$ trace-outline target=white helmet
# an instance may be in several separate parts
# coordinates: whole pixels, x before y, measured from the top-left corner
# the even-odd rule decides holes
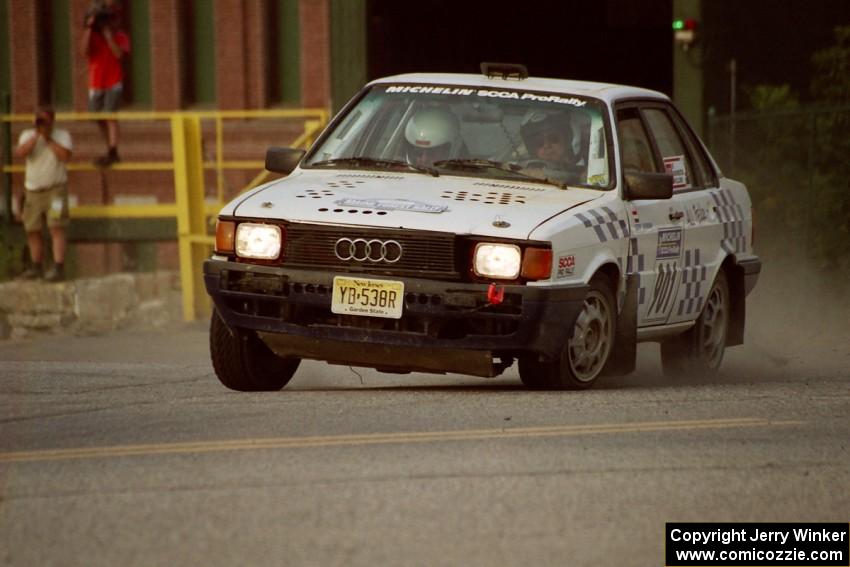
[[[447,159],[452,144],[458,139],[459,131],[459,125],[456,116],[450,111],[438,108],[428,108],[420,111],[409,120],[405,128],[405,138],[410,145],[421,150],[430,150],[438,148],[445,150],[437,153],[445,154]]]

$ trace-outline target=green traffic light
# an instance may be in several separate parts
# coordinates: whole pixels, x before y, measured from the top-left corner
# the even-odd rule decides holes
[[[683,19],[677,19],[673,21],[672,25],[672,29],[675,31],[681,30],[685,29],[685,23]]]

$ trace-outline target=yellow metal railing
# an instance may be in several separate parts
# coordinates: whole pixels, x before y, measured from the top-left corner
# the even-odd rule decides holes
[[[184,320],[191,321],[209,311],[209,303],[203,285],[201,264],[211,253],[214,240],[208,233],[208,218],[216,214],[225,203],[225,170],[261,170],[240,192],[258,185],[269,175],[262,160],[224,160],[225,133],[223,124],[227,120],[265,119],[270,120],[297,120],[303,122],[303,132],[286,145],[308,148],[330,118],[326,109],[289,109],[284,110],[252,110],[230,111],[81,113],[57,113],[56,120],[61,123],[110,119],[125,121],[168,121],[171,133],[172,161],[144,161],[115,163],[108,168],[112,171],[174,171],[175,203],[120,205],[81,205],[70,208],[71,218],[104,219],[129,218],[176,218],[177,224]],[[213,120],[215,127],[215,160],[204,160],[201,122],[205,120]],[[214,203],[207,202],[204,181],[204,170],[216,170],[216,198]],[[2,123],[32,123],[33,116],[29,114],[2,115]],[[68,164],[69,171],[95,171],[101,169],[90,163],[72,162]],[[11,164],[0,167],[3,173],[20,173],[25,170],[23,164]]]

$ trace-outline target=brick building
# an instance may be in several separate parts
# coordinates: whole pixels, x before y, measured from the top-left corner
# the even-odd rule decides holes
[[[264,108],[279,105],[326,107],[331,103],[330,0],[125,0],[121,3],[123,26],[131,36],[132,52],[127,62],[125,105],[132,109],[175,110],[209,105],[224,109]],[[92,0],[9,0],[0,10],[8,57],[0,56],[0,90],[11,91],[13,112],[29,112],[37,102],[52,102],[58,109],[85,111],[87,98],[86,63],[78,54],[83,20]]]
[[[334,30],[350,44],[362,31],[364,1],[310,0],[122,0],[121,27],[130,34],[131,52],[125,63],[123,111],[228,110],[279,108],[328,108],[332,107],[331,52],[332,13],[336,22]],[[93,0],[1,0],[0,11],[0,98],[9,93],[9,110],[16,114],[32,112],[38,104],[51,104],[60,112],[87,111],[87,66],[79,51],[85,15]],[[175,267],[174,223],[153,221],[137,227],[108,221],[106,226],[73,227],[69,261],[78,277],[138,266]],[[71,171],[69,182],[72,204],[144,204],[173,202],[173,175],[168,171]],[[123,162],[169,161],[171,141],[167,122],[122,122],[119,148]],[[296,126],[255,124],[242,128],[227,123],[225,129],[237,142],[227,147],[228,159],[261,159],[266,145],[283,145],[297,134]],[[74,161],[88,162],[104,151],[104,143],[92,122],[63,123],[74,135]],[[337,49],[336,64],[349,70],[339,74],[353,80],[341,98],[346,98],[365,78],[365,61],[362,48],[359,64],[350,65],[351,48]],[[225,198],[234,195],[257,171],[227,172]],[[205,123],[205,159],[215,137]],[[115,234],[124,244],[93,242]],[[156,240],[140,244],[139,233],[147,230]],[[20,191],[22,175],[12,175],[13,190]],[[12,126],[12,147],[24,124]],[[207,172],[210,187],[216,186],[215,172]]]

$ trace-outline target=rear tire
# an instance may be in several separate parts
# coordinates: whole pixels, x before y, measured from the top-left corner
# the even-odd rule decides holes
[[[300,363],[300,358],[283,359],[277,356],[252,332],[228,328],[215,308],[211,316],[210,337],[210,352],[214,371],[223,385],[237,391],[279,391],[291,380]]]
[[[662,365],[665,375],[711,375],[718,372],[722,362],[726,344],[731,311],[731,301],[728,281],[725,271],[720,269],[710,290],[704,307],[694,326],[686,332],[661,343],[661,353]]]
[[[609,360],[615,339],[617,322],[615,302],[611,284],[605,275],[599,273],[591,279],[590,288],[585,298],[583,308],[576,320],[572,336],[562,349],[557,360],[543,361],[530,358],[521,358],[519,362],[519,373],[523,384],[532,389],[587,389],[593,385]]]

